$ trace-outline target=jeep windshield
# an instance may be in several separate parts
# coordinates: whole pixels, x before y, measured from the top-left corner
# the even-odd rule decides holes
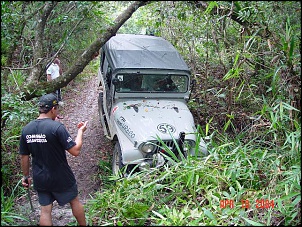
[[[135,93],[140,92],[154,93],[152,92],[159,93],[163,92],[176,93],[184,93],[188,91],[188,81],[189,79],[187,75],[175,75],[170,74],[166,75],[158,74],[142,74],[125,73],[121,74],[117,74],[115,78],[116,78],[115,86],[116,92],[121,93]]]

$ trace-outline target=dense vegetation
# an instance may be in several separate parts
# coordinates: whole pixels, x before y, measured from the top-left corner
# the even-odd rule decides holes
[[[137,173],[127,178],[114,178],[108,169],[109,163],[100,162],[100,167],[109,174],[100,176],[104,183],[102,191],[94,195],[87,205],[89,211],[87,218],[90,224],[100,225],[301,225],[301,40],[301,3],[297,1],[246,1],[234,2],[224,1],[216,2],[194,1],[165,1],[163,2],[152,2],[140,8],[123,24],[118,33],[152,34],[166,38],[179,50],[190,67],[193,75],[197,82],[189,103],[199,127],[200,134],[207,143],[210,154],[206,159],[200,160],[193,157],[176,162],[163,170]],[[14,198],[24,192],[19,185],[21,176],[18,155],[19,138],[22,127],[36,116],[36,97],[26,101],[24,97],[24,89],[28,83],[43,83],[43,77],[33,77],[35,66],[40,64],[41,73],[54,52],[58,51],[67,70],[93,41],[102,35],[129,2],[58,2],[50,9],[43,35],[37,34],[39,13],[44,9],[47,2],[7,2],[1,1],[1,14],[1,168],[2,181],[1,192],[1,225],[14,225],[15,218],[25,218],[13,212]],[[44,49],[37,50],[36,46],[39,42],[44,44]],[[38,51],[44,58],[40,63],[36,57]]]

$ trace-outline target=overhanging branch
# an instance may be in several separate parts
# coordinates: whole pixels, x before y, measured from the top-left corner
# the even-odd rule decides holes
[[[133,3],[115,19],[113,25],[109,26],[102,35],[102,36],[96,39],[80,56],[72,65],[69,69],[64,72],[63,75],[52,81],[48,82],[30,83],[22,90],[24,94],[23,99],[25,100],[29,100],[35,97],[40,96],[42,91],[49,93],[54,91],[57,89],[64,87],[79,74],[80,74],[93,58],[94,54],[99,51],[99,50],[111,37],[115,35],[118,30],[132,15],[137,9],[145,5],[150,3],[150,1],[137,1]]]

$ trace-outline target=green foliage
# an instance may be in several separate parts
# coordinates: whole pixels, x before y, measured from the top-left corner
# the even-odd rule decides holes
[[[1,17],[2,21],[1,26],[1,53],[6,54],[9,48],[12,43],[10,42],[15,39],[16,32],[20,32],[20,28],[21,24],[15,22],[21,19],[19,18],[23,15],[17,13],[20,8],[23,5],[19,2],[18,2],[1,1]]]
[[[111,6],[115,2],[75,2],[59,2],[51,13],[47,21],[44,33],[43,47],[43,57],[46,59],[52,57],[52,53],[60,50],[60,56],[63,67],[63,69],[67,69],[83,52],[87,46],[93,42],[112,21],[112,11]],[[14,56],[18,62],[18,69],[20,66],[28,67],[32,66],[32,58],[34,54],[33,43],[35,43],[34,37],[36,36],[37,22],[39,14],[36,12],[39,7],[43,8],[44,2],[34,2],[28,3],[23,1],[17,2],[4,2],[1,2],[1,16],[2,20],[1,27],[1,51],[6,57],[10,57],[11,51],[16,52]],[[6,58],[2,57],[1,62],[4,63]]]
[[[293,35],[293,30],[291,26],[290,19],[288,16],[286,23],[286,28],[285,32],[284,37],[280,38],[282,39],[283,49],[284,55],[286,56],[287,66],[291,67],[292,65],[292,61],[294,56],[293,55],[295,44],[295,40],[296,38],[294,34]]]
[[[22,98],[22,94],[5,93],[1,98],[1,115],[2,121],[6,120],[6,125],[13,126],[14,126],[14,122],[22,123],[26,123],[36,115],[37,115],[37,106],[33,103],[38,101],[36,99],[32,100],[32,102],[23,101]]]
[[[241,225],[253,224],[258,225],[296,225],[301,221],[300,212],[300,183],[301,177],[300,158],[296,156],[290,159],[295,163],[292,168],[286,169],[287,163],[282,163],[282,159],[286,158],[289,147],[284,148],[282,154],[274,147],[270,148],[260,147],[257,143],[251,142],[247,144],[243,144],[238,140],[228,144],[229,138],[218,133],[213,142],[209,157],[205,159],[197,159],[191,156],[161,169],[153,169],[149,171],[144,171],[130,175],[126,178],[120,178],[107,190],[97,192],[89,202],[88,207],[90,224],[97,225],[147,225],[168,225],[172,226],[187,225],[222,225],[226,223]],[[235,207],[221,206],[221,201],[232,200]],[[261,208],[261,200],[270,202],[268,208]],[[249,209],[245,211],[246,200],[249,204]]]
[[[212,133],[211,148],[209,149],[210,155],[205,158],[199,159],[193,156],[183,157],[178,158],[172,155],[168,148],[162,144],[170,156],[170,164],[161,169],[153,169],[132,174],[125,178],[112,178],[116,182],[109,189],[96,194],[87,206],[89,207],[89,219],[93,225],[110,225],[114,224],[121,225],[168,225],[172,226],[187,225],[223,225],[227,223],[234,225],[296,225],[301,223],[301,196],[300,192],[301,170],[301,124],[296,122],[294,131],[285,135],[283,143],[273,140],[272,145],[268,145],[264,135],[274,132],[270,129],[262,132],[258,131],[259,136],[245,143],[241,142],[246,133],[239,134],[232,141],[226,134]],[[281,117],[285,120],[283,103],[271,108],[266,108],[265,111],[268,116]],[[279,127],[277,131],[291,131],[285,121],[284,127]],[[233,206],[223,205],[224,201],[232,201]],[[287,110],[294,110],[293,108],[285,104]],[[206,131],[208,135],[209,124]],[[141,212],[137,212],[136,206]]]
[[[22,94],[15,95],[11,93],[3,93],[1,99],[1,151],[2,163],[1,167],[2,183],[8,191],[12,184],[16,183],[19,178],[19,169],[15,167],[19,166],[19,158],[18,154],[19,140],[22,128],[24,126],[31,120],[37,116],[37,107],[33,103],[34,99],[32,102],[27,102],[22,100]]]
[[[13,72],[9,74],[4,87],[4,85],[0,88],[3,90],[3,93],[9,92],[7,93],[13,93],[15,91],[19,91],[20,93],[22,87],[24,84],[25,80],[25,76],[22,72],[18,71],[11,71]]]
[[[5,195],[4,189],[2,185],[1,188],[1,226],[11,226],[15,224],[16,220],[21,220],[25,221],[29,223],[29,219],[21,215],[14,212],[14,201],[18,194],[16,194],[16,190],[21,182],[21,180],[20,180],[13,189],[10,195],[9,196]]]
[[[105,175],[99,176],[104,184],[102,190],[93,195],[86,205],[89,224],[100,225],[273,225],[301,225],[301,57],[300,53],[301,39],[301,3],[296,1],[267,1],[208,2],[198,3],[190,1],[164,1],[151,3],[141,8],[120,28],[119,33],[146,33],[164,37],[178,49],[188,64],[197,83],[196,88],[189,103],[198,123],[198,138],[209,138],[208,146],[210,155],[205,158],[175,156],[162,144],[170,155],[170,165],[163,168],[131,174],[125,178],[111,177],[110,163],[100,162],[100,166]],[[45,58],[63,46],[61,57],[64,69],[68,68],[90,43],[102,34],[129,2],[94,2],[59,2],[49,18],[45,32]],[[3,207],[1,221],[1,225],[10,225],[18,215],[13,214],[12,206],[15,195],[12,185],[16,185],[19,170],[17,161],[18,141],[22,126],[37,115],[34,100],[27,102],[21,101],[22,94],[12,94],[24,85],[27,72],[21,73],[11,68],[1,87],[1,106],[2,190],[1,194]],[[15,65],[28,67],[32,65],[33,47],[37,17],[34,13],[45,2],[13,2],[1,1],[1,64],[5,66],[12,59]],[[274,208],[258,209],[256,201],[261,199],[274,201]],[[220,202],[226,200],[234,200],[234,207],[222,208]],[[98,61],[93,61],[86,70],[97,71]],[[242,200],[249,200],[251,207],[247,209],[242,208]],[[10,47],[15,47],[14,54],[10,53]],[[80,77],[75,81],[84,79]]]
[[[110,162],[106,162],[102,160],[100,160],[99,163],[100,172],[105,173],[99,176],[102,183],[102,187],[105,188],[109,185],[110,187],[110,180],[109,176],[110,176],[112,172],[111,168],[111,164]]]

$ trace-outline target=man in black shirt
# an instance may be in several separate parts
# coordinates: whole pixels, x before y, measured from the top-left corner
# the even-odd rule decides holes
[[[70,203],[73,214],[80,226],[85,226],[86,222],[84,208],[78,197],[78,191],[75,177],[67,161],[66,150],[74,156],[78,156],[81,151],[83,134],[87,127],[88,121],[78,123],[78,132],[75,140],[73,140],[63,124],[55,120],[58,114],[59,107],[57,97],[53,94],[46,94],[39,99],[39,117],[29,123],[23,128],[20,140],[20,148],[19,152],[21,160],[21,166],[23,174],[22,185],[28,189],[31,184],[31,178],[29,175],[30,161],[29,157],[31,154],[32,162],[33,184],[38,194],[39,200],[41,207],[41,212],[39,226],[48,226],[52,225],[52,219],[51,214],[53,203],[56,200],[60,206]]]

